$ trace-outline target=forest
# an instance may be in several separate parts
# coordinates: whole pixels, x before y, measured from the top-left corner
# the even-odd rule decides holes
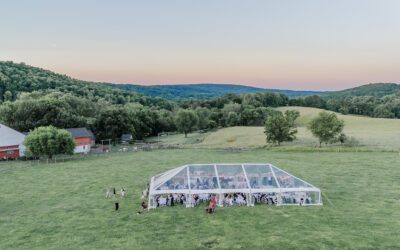
[[[294,99],[290,100],[290,105],[295,106],[299,106],[320,108],[329,110],[344,114],[363,115],[378,118],[400,118],[400,91],[393,90],[392,94],[377,96],[372,93],[364,96],[355,95],[357,96],[345,95],[319,96],[315,95],[302,98]]]
[[[359,96],[355,93],[347,94],[339,92],[295,98],[289,98],[287,94],[266,92],[233,94],[227,94],[210,99],[193,99],[169,100],[157,97],[150,97],[131,91],[118,88],[108,83],[95,83],[82,81],[31,66],[9,62],[0,62],[0,122],[20,131],[26,132],[40,126],[53,125],[60,128],[87,127],[93,130],[98,140],[110,138],[116,140],[124,133],[131,133],[137,140],[163,132],[179,131],[185,133],[195,130],[206,130],[218,127],[237,126],[263,126],[268,116],[278,111],[273,108],[283,106],[298,106],[322,108],[346,114],[353,114],[389,118],[400,118],[400,91],[397,85],[390,85],[391,90],[384,92],[379,96],[367,91],[377,93],[376,85],[367,85],[361,89],[364,96]],[[388,85],[382,85],[386,90]]]
[[[263,92],[267,92],[284,94],[292,98],[324,93],[328,93],[330,92],[310,91],[290,90],[272,89],[268,89],[256,87],[230,84],[222,84],[202,83],[200,84],[192,84],[170,85],[154,85],[148,86],[129,84],[121,84],[113,85],[119,88],[136,92],[148,96],[159,97],[170,100],[193,99],[212,99],[227,94],[241,94]]]

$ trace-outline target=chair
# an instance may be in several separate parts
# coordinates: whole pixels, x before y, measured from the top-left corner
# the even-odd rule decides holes
[[[166,206],[167,204],[167,199],[165,198],[159,198],[159,205],[162,206]]]

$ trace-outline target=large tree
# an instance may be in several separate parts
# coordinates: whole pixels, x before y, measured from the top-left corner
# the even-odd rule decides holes
[[[194,111],[192,110],[191,110],[182,109],[177,112],[176,119],[176,123],[177,129],[185,134],[185,137],[187,137],[187,134],[193,131],[196,127],[198,123],[198,117]]]
[[[229,126],[236,126],[238,124],[239,118],[237,114],[238,113],[233,112],[229,112],[226,119],[226,124]]]
[[[27,154],[35,157],[46,156],[50,159],[55,155],[60,154],[73,154],[75,143],[71,135],[68,131],[62,129],[58,129],[52,126],[46,127],[39,127],[30,132],[26,138],[24,143],[27,148]]]
[[[42,93],[35,92],[28,94],[21,94],[18,100],[11,102],[7,102],[0,106],[0,120],[12,128],[22,131],[28,131],[37,127],[53,125],[53,126],[61,128],[82,127],[87,127],[94,123],[94,116],[96,113],[99,105],[96,104],[87,99],[76,97],[70,94],[65,94],[58,92],[45,95]]]
[[[343,130],[344,125],[344,121],[339,119],[335,113],[330,113],[323,111],[318,114],[318,116],[312,119],[309,124],[308,128],[312,133],[316,137],[319,139],[320,148],[322,143],[332,143],[338,141],[338,137],[339,137]]]
[[[285,113],[285,115],[287,119],[290,123],[290,124],[294,126],[295,124],[295,120],[300,116],[300,112],[296,110],[286,110]]]
[[[209,109],[203,107],[199,107],[195,110],[197,117],[198,115],[198,128],[202,130],[205,129],[207,129],[209,124],[209,118],[211,113]]]
[[[122,134],[128,133],[133,135],[133,137],[137,137],[135,130],[134,123],[135,123],[134,119],[124,107],[111,107],[101,111],[94,126],[95,133],[98,140],[102,140],[111,139],[116,143],[120,138]]]
[[[267,138],[267,142],[272,143],[276,143],[279,145],[285,141],[292,141],[296,138],[295,136],[297,132],[294,121],[298,117],[297,113],[293,112],[286,112],[285,115],[280,112],[276,112],[276,113],[269,115],[265,123],[265,129],[264,133],[266,134]]]

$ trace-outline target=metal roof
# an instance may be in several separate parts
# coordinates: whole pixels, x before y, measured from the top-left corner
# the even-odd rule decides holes
[[[19,145],[23,143],[25,139],[25,135],[17,131],[2,124],[0,124],[0,147],[10,146],[15,145]]]
[[[95,137],[91,130],[88,129],[84,127],[80,127],[82,128],[71,128],[65,129],[69,132],[70,132],[73,138],[88,137],[89,137],[93,140],[95,140]]]

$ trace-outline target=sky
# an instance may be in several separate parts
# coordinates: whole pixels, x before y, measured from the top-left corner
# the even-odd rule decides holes
[[[202,0],[194,1],[180,0],[147,1],[71,0],[66,1],[56,0],[2,0],[0,7],[0,60],[21,62],[71,76],[79,79],[92,81],[149,85],[160,84],[220,83],[239,84],[268,88],[303,90],[338,90],[375,82],[400,82],[400,0],[261,0]]]

